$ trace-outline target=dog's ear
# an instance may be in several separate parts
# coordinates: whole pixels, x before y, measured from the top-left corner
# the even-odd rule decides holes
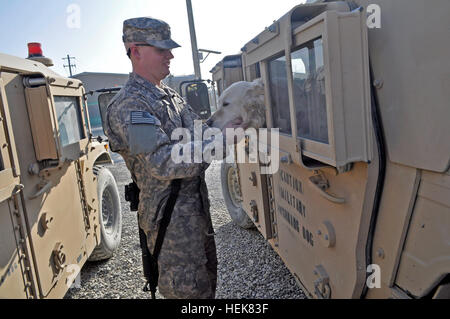
[[[265,115],[264,92],[264,85],[262,79],[258,78],[252,82],[247,92],[247,98],[246,102],[243,106],[245,111],[245,116],[243,116],[244,122],[250,123],[250,127],[258,128],[262,126],[265,121]]]
[[[249,89],[249,92],[251,96],[259,97],[263,97],[264,95],[264,84],[262,79],[261,78],[257,78],[251,82],[251,85]]]
[[[262,79],[263,78],[257,78],[253,80],[252,83],[255,87],[262,89],[264,89],[264,83]]]

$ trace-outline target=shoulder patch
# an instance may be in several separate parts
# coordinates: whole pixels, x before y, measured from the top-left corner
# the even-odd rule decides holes
[[[161,122],[156,117],[145,111],[132,111],[131,114],[131,124],[150,124],[158,126],[161,126]]]

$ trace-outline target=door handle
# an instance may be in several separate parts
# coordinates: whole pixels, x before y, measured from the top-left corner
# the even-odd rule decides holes
[[[40,196],[41,195],[46,192],[53,186],[52,181],[48,180],[35,194],[29,196],[29,199],[33,199]]]
[[[309,181],[313,187],[314,191],[315,190],[322,196],[328,200],[334,203],[341,204],[345,203],[345,198],[337,197],[332,195],[325,191],[329,188],[329,184],[325,177],[321,174],[319,175],[314,175],[309,177]]]

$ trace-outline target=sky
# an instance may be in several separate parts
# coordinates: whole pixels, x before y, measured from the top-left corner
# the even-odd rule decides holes
[[[40,42],[45,56],[51,58],[54,63],[53,70],[64,76],[68,76],[67,60],[62,59],[68,55],[76,58],[70,62],[76,65],[72,74],[87,72],[130,73],[131,65],[127,56],[121,39],[124,20],[135,17],[150,16],[166,21],[171,26],[172,38],[182,47],[172,50],[175,57],[171,63],[171,74],[176,76],[194,74],[188,19],[185,0],[77,0],[73,1],[61,0],[0,0],[0,52],[21,57],[28,57],[27,42]],[[202,79],[211,79],[210,70],[226,55],[237,54],[244,45],[295,6],[304,2],[304,0],[192,0],[193,11],[198,48],[218,51],[223,54],[210,54],[201,65]]]

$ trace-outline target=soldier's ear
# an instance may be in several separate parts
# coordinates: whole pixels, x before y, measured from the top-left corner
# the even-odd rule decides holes
[[[140,52],[136,46],[132,46],[128,49],[130,52],[130,60],[132,56],[136,59],[138,59],[138,61],[141,57]]]

